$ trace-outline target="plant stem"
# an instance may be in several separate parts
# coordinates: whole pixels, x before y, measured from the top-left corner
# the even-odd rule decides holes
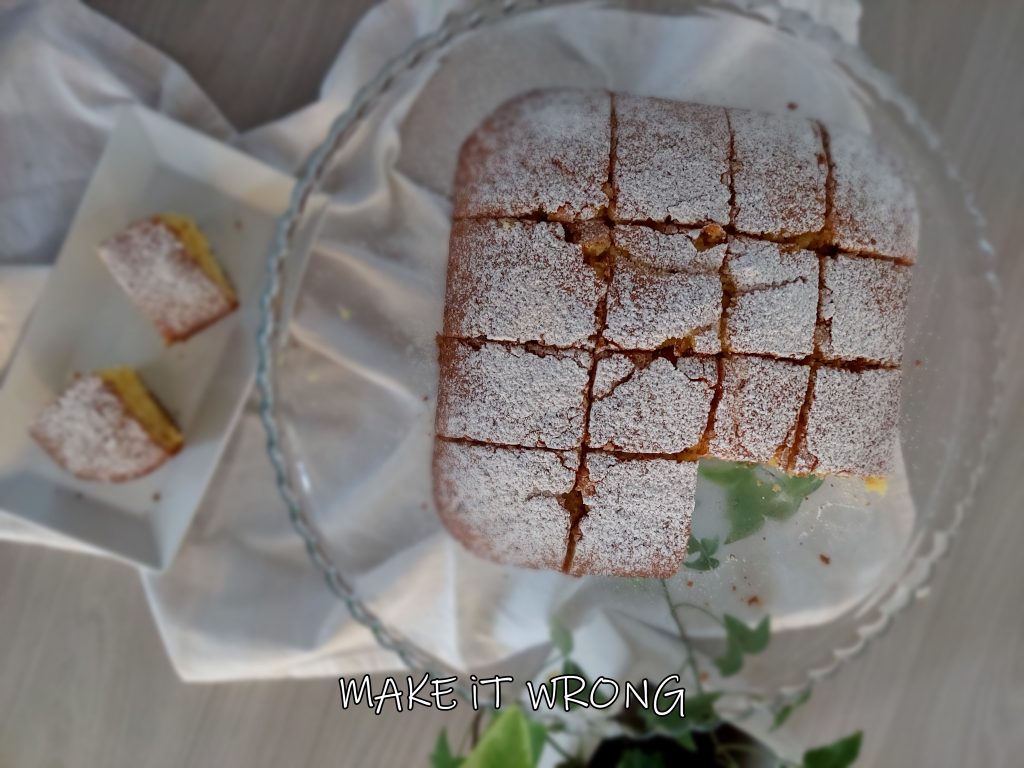
[[[719,766],[723,766],[723,768],[739,768],[737,761],[731,756],[725,746],[720,742],[716,733],[713,730],[708,732],[708,735],[713,747],[715,759]]]
[[[663,578],[660,582],[663,595],[670,614],[677,628],[686,653],[686,663],[689,667],[693,675],[698,694],[704,694],[703,684],[700,679],[700,673],[696,661],[695,653],[691,642],[686,632],[682,622],[673,605],[666,581]]]
[[[481,709],[474,715],[471,726],[471,742],[470,747],[473,748],[479,743],[480,737],[480,729],[485,710]]]
[[[545,730],[545,741],[561,756],[570,763],[574,765],[579,764],[579,759],[571,754],[563,747],[557,743],[551,733]]]
[[[724,752],[733,752],[753,755],[758,756],[763,756],[766,751],[763,747],[755,745],[736,743],[719,744],[718,749]]]
[[[720,625],[724,627],[724,621],[711,611],[703,606],[697,604],[685,602],[674,603],[673,608],[688,608],[696,610],[706,615]]]

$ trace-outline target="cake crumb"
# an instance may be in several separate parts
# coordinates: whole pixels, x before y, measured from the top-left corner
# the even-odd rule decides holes
[[[748,606],[761,606],[761,600],[758,595],[754,595],[747,598],[746,602]]]
[[[831,565],[831,559],[828,555],[824,554],[819,554],[819,560],[825,565]]]

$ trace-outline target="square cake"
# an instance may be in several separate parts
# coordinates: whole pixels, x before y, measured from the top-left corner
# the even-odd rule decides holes
[[[446,526],[469,550],[502,563],[562,570],[570,575],[670,576],[684,559],[701,457],[770,464],[792,473],[838,474],[872,478],[891,472],[898,427],[903,330],[919,227],[912,188],[897,165],[866,138],[795,117],[607,92],[556,89],[529,93],[500,107],[464,144],[458,165],[440,365],[434,464],[436,505]]]

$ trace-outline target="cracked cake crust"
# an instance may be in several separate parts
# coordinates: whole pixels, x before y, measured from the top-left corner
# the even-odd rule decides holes
[[[683,560],[695,496],[696,460],[703,456],[777,464],[788,471],[874,476],[889,472],[898,419],[900,351],[910,263],[916,256],[916,210],[909,185],[861,138],[838,138],[814,121],[602,92],[535,92],[503,106],[467,142],[460,157],[441,357],[435,457],[435,492],[444,523],[473,551],[499,561],[582,574],[653,576],[673,574]],[[502,466],[509,475],[528,479],[535,466],[560,467],[558,491],[530,497],[546,539],[526,533],[539,555],[532,560],[509,542],[510,518],[505,505],[525,504],[472,460]],[[455,518],[455,498],[480,506]],[[457,521],[469,514],[475,523],[471,537]],[[499,545],[485,542],[490,519]],[[864,187],[868,179],[880,189],[878,200]],[[492,477],[493,494],[477,480]],[[462,483],[474,484],[474,493],[460,493]]]

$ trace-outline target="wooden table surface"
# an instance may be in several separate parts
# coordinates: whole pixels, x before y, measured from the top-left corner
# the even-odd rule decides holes
[[[1018,298],[1024,288],[1024,216],[1019,215],[1024,178],[1024,3],[1009,0],[867,0],[861,39],[871,55],[918,101],[975,191],[1001,255],[1001,283],[1008,297],[1008,340],[1012,349],[1011,397],[995,462],[950,557],[943,562],[928,599],[917,605],[865,654],[817,689],[811,703],[796,716],[786,738],[816,744],[861,727],[866,732],[862,766],[1016,766],[1024,764],[1024,556],[1024,492],[1017,476],[1024,467],[1024,389],[1024,303]],[[332,680],[192,686],[179,683],[167,661],[134,571],[109,561],[0,544],[0,766],[144,767],[148,766],[423,765],[440,726],[461,734],[467,721],[465,708],[447,716],[431,711],[376,718],[366,710],[340,711]],[[275,0],[92,0],[92,4],[182,62],[239,128],[256,125],[308,102],[355,20],[370,2],[307,0],[300,6]]]

